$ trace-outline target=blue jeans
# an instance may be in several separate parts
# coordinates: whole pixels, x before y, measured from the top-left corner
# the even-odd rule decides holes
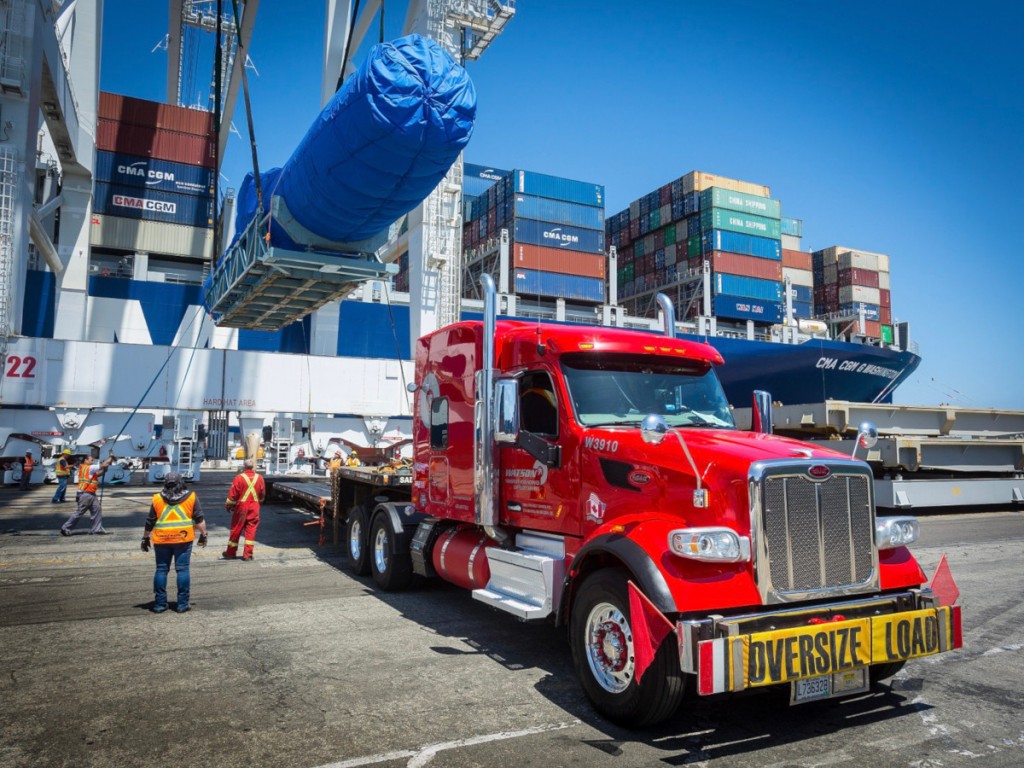
[[[177,585],[178,611],[182,611],[189,606],[190,594],[190,579],[189,566],[192,547],[192,542],[180,544],[174,544],[154,545],[156,568],[153,585],[155,598],[154,609],[157,613],[167,609],[167,579],[171,563],[173,558],[176,573]]]
[[[68,476],[57,476],[58,486],[52,499],[53,503],[64,502],[69,478]]]

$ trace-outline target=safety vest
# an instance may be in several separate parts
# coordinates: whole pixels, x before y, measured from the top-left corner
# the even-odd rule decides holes
[[[79,491],[85,493],[95,494],[98,488],[98,483],[89,477],[89,470],[92,465],[84,464],[80,467],[77,480]]]
[[[26,457],[23,461],[23,470],[26,474],[30,474],[33,470],[35,461],[31,457]]]
[[[157,544],[172,544],[187,543],[194,540],[193,512],[196,501],[196,494],[192,491],[185,499],[174,504],[169,504],[160,493],[154,495],[152,502],[157,518],[152,534],[152,543]]]
[[[55,475],[59,477],[70,476],[70,467],[66,459],[62,457],[58,458],[57,465],[55,471]]]
[[[259,495],[256,489],[257,483],[259,479],[259,475],[254,472],[251,477],[242,472],[241,477],[245,480],[247,487],[239,500],[226,499],[226,504],[231,507],[237,503],[243,503],[251,499],[252,500],[258,502],[260,501]]]

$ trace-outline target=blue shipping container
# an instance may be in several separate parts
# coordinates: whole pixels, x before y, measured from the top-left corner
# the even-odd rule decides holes
[[[464,194],[481,195],[490,187],[507,175],[510,171],[475,164],[465,163],[463,171],[463,188]]]
[[[782,283],[774,281],[757,278],[733,275],[719,272],[713,276],[715,293],[736,296],[740,296],[767,301],[777,301],[782,298]]]
[[[780,322],[783,317],[779,303],[774,301],[764,301],[743,297],[723,295],[716,295],[713,301],[714,312],[718,317],[734,319],[751,320],[772,324]]]
[[[781,233],[787,235],[797,237],[802,237],[802,220],[785,217],[781,217]]]
[[[517,293],[522,294],[552,297],[559,297],[569,300],[576,300],[600,303],[605,299],[605,283],[603,279],[524,269],[515,269],[515,289]]]
[[[794,302],[792,306],[793,310],[793,316],[798,319],[810,319],[813,314],[813,304],[809,302]]]
[[[530,219],[603,231],[604,227],[604,212],[602,208],[515,193],[514,200],[515,217]]]
[[[98,181],[94,185],[94,211],[126,218],[146,220],[208,228],[213,226],[213,198],[164,192],[151,189],[128,188]]]
[[[538,221],[529,219],[517,218],[514,225],[514,238],[516,242],[547,247],[553,247],[582,252],[603,254],[605,249],[605,233],[598,230],[581,228],[568,225]]]
[[[864,307],[865,317],[866,320],[878,321],[880,318],[880,306],[876,305],[858,302],[853,302],[849,303],[843,303],[839,305],[839,311],[845,314],[849,314],[859,316],[860,308]]]
[[[813,302],[813,288],[807,286],[791,285],[790,290],[790,294],[793,298],[793,302],[809,303]]]
[[[519,193],[603,208],[605,198],[603,185],[563,178],[517,169],[514,173],[515,192]]]
[[[94,177],[97,181],[110,182],[116,186],[149,189],[171,193],[212,196],[215,171],[210,168],[173,162],[152,158],[143,158],[107,151],[97,151]]]
[[[708,253],[716,250],[773,259],[781,261],[781,242],[778,240],[722,230],[713,230],[703,234],[703,252]]]

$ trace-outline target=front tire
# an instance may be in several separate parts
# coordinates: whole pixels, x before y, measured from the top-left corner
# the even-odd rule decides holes
[[[386,514],[377,514],[371,529],[369,555],[371,573],[378,586],[386,591],[399,591],[407,588],[412,580],[413,574],[411,557],[408,552],[395,554],[395,533]]]
[[[645,672],[641,684],[635,679],[635,659],[626,572],[619,570],[601,570],[586,578],[573,603],[570,625],[570,639],[575,667],[585,693],[599,712],[613,722],[623,726],[636,728],[650,726],[668,719],[677,711],[685,692],[685,679],[680,669],[676,644],[668,637],[661,644],[650,667]]]
[[[367,576],[370,571],[370,559],[368,551],[368,542],[366,532],[366,513],[362,506],[357,505],[350,510],[347,517],[345,533],[348,565],[357,576]]]

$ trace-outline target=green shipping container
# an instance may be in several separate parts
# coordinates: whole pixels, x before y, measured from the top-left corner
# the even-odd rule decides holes
[[[702,239],[700,235],[696,235],[689,238],[687,242],[687,255],[690,260],[698,257],[702,254]]]
[[[633,250],[634,258],[638,258],[645,255],[643,238],[639,238],[633,241]]]
[[[716,187],[712,187],[701,192],[700,201],[700,211],[704,211],[713,208],[720,208],[778,220],[781,216],[781,206],[780,201],[764,197],[738,192]]]
[[[705,232],[716,229],[729,231],[777,240],[781,237],[780,220],[743,214],[735,211],[718,208],[712,208],[701,212],[701,227]]]
[[[676,244],[676,228],[675,224],[669,224],[665,229],[665,244],[667,245]]]
[[[889,344],[893,343],[893,327],[890,325],[881,325],[881,338],[883,342]]]
[[[653,231],[661,227],[661,223],[660,209],[656,207],[649,215],[649,231]]]

